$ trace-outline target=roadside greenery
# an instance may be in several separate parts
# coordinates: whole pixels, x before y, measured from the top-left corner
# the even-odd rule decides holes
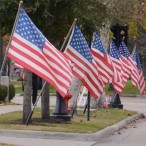
[[[124,89],[122,93],[120,94],[139,94],[139,92],[138,88],[133,86],[130,80],[126,83],[126,84]],[[13,83],[15,87],[15,92],[18,93],[23,93],[22,89],[22,85],[21,81],[16,81],[18,82],[13,82]],[[109,89],[109,83],[107,86],[106,84],[105,91],[107,94],[111,94],[114,92]],[[51,85],[50,88],[50,93],[56,93],[56,91]]]
[[[8,90],[6,86],[0,85],[0,101],[5,101],[7,96],[7,90]],[[7,100],[11,101],[15,95],[15,88],[11,83],[9,86],[9,99]]]
[[[39,108],[37,108],[34,113],[32,119],[32,123],[27,126],[24,124],[22,124],[22,112],[20,111],[10,113],[1,115],[0,118],[0,129],[13,129],[18,130],[22,129],[27,130],[32,130],[49,131],[64,132],[83,133],[93,133],[98,131],[108,126],[110,126],[126,118],[136,113],[134,112],[121,109],[98,109],[95,111],[91,112],[90,117],[90,121],[87,121],[87,115],[82,113],[84,112],[83,111],[79,111],[77,116],[76,116],[69,122],[63,123],[65,122],[54,123],[57,122],[52,119],[50,119],[44,120],[40,119],[41,111]]]

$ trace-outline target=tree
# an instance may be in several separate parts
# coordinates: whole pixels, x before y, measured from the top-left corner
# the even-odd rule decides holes
[[[45,86],[45,87],[42,93],[41,102],[41,108],[42,110],[41,111],[42,119],[48,119],[50,115],[49,108],[49,102],[50,102],[49,98],[50,100],[49,95],[49,86],[48,82]]]
[[[26,122],[31,110],[31,99],[32,85],[32,73],[27,70],[25,70],[25,75],[24,82],[25,80],[24,84],[24,88],[23,103],[23,118],[22,119],[23,123],[27,123]]]

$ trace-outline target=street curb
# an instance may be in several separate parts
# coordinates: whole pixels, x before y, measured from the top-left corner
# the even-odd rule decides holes
[[[118,123],[104,129],[96,133],[95,134],[98,139],[104,137],[106,137],[113,134],[118,131],[122,129],[127,125],[128,125],[133,122],[139,119],[141,119],[145,117],[143,113],[139,113],[135,115],[134,115],[123,120]]]
[[[143,113],[139,113],[135,115],[134,115],[123,120],[118,123],[108,127],[102,130],[92,134],[72,133],[53,132],[36,131],[26,130],[0,130],[0,136],[14,137],[29,138],[33,138],[50,139],[67,140],[85,141],[96,141],[111,135],[123,128],[127,125],[133,122],[138,119],[144,118],[144,114]]]

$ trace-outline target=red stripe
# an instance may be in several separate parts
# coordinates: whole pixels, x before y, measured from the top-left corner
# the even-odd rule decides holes
[[[60,62],[56,61],[57,60],[54,60],[53,56],[49,55],[45,53],[45,55],[49,56],[47,58],[54,63],[59,67],[62,68],[67,71],[70,70],[71,72],[71,69],[69,65],[65,59],[65,57],[62,57],[64,56],[60,53],[61,52],[56,49],[55,51],[55,48],[53,49],[49,47],[49,46],[45,44],[44,49],[48,50],[50,53],[51,54],[55,54],[53,55],[57,57],[55,58],[58,58]],[[61,61],[63,65],[64,63],[64,66],[62,66],[61,63],[60,64]],[[68,73],[70,73],[69,71]]]
[[[102,92],[99,88],[98,86],[98,85],[102,86],[102,85],[98,78],[100,78],[97,76],[99,75],[94,72],[96,71],[91,68],[92,65],[91,63],[91,66],[88,66],[88,64],[85,64],[87,63],[83,60],[69,49],[66,50],[66,51],[77,60],[84,66],[89,69],[95,78],[96,79],[98,80],[98,84],[94,81],[86,70],[83,70],[82,67],[81,67],[77,64],[75,64],[75,68],[76,68],[81,71],[84,75],[82,76],[80,76],[74,69],[73,73],[76,76],[80,79],[88,90],[89,90],[92,95],[93,96],[95,97],[100,96],[98,95],[102,93]],[[88,83],[84,80],[84,76],[86,76],[94,87],[96,88],[99,94],[96,93],[94,93],[94,91],[90,88],[92,87],[89,87]],[[73,59],[72,61],[75,63]],[[97,70],[96,72],[98,73]],[[96,96],[94,95],[96,94]]]
[[[98,52],[97,52],[93,49],[91,49],[93,56],[96,62],[98,71],[101,76],[103,80],[104,85],[106,85],[109,81],[113,74],[113,69],[111,65],[112,64],[107,63],[110,61],[106,59],[109,59],[107,58],[108,56],[103,54],[103,56],[100,56],[102,55]],[[104,63],[103,67],[100,63],[100,61]],[[112,75],[111,73],[112,71]]]
[[[67,70],[68,69],[63,66],[52,57],[51,58],[51,54],[49,57],[46,53],[44,53],[46,57],[49,61],[48,65],[49,64],[52,63],[52,67],[51,65],[49,65],[52,70],[57,74],[58,74],[63,77],[63,78],[69,82],[69,78],[63,74],[62,75],[62,71],[61,73],[60,70],[64,70],[69,76],[71,73],[71,68],[69,72],[69,69]],[[57,68],[53,67],[53,64],[56,64]],[[60,62],[62,61],[60,60],[59,60]]]
[[[49,77],[41,72],[42,71],[37,70],[36,68],[31,66],[16,56],[14,55],[16,54],[10,54],[8,51],[8,57],[9,57],[15,61],[16,62],[23,66],[29,70],[33,72],[42,78],[47,81],[53,86],[56,88],[59,93],[63,96],[65,96],[69,87],[69,82],[67,86],[64,82],[57,79],[56,76],[54,76],[53,72],[56,72],[57,70],[58,69],[54,69],[52,72],[49,67],[50,66],[46,66],[43,64],[38,60],[32,56],[29,55],[31,54],[26,54],[26,53],[21,51],[11,44],[10,47],[9,51],[12,50],[16,52],[21,55],[27,59],[31,61],[35,64],[39,66],[47,72],[51,72],[53,78],[56,80],[57,84]],[[16,41],[18,44],[22,46],[26,49],[30,51],[34,54],[38,56],[44,60],[46,64],[47,64],[47,63],[43,54],[38,52],[20,40],[15,37],[14,36],[12,41]],[[58,76],[64,77],[62,78],[65,80],[67,79],[68,82],[72,80],[70,78],[70,80],[66,78],[67,77],[63,75],[58,72]],[[67,91],[63,91],[56,85],[59,85],[65,88],[66,90]]]
[[[139,70],[139,87],[140,93],[142,96],[145,92],[145,89],[146,87],[144,78],[142,70]]]

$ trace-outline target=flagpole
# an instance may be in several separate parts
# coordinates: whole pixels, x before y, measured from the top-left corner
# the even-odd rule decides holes
[[[87,100],[85,106],[83,114],[84,113],[85,115],[86,109],[88,109],[87,116],[87,121],[90,121],[90,106],[91,96],[89,90],[88,93]],[[92,38],[91,47],[92,49],[92,45],[95,37],[96,32],[94,32]]]
[[[131,55],[133,58],[134,54],[134,53],[136,49],[136,43],[135,45]]]
[[[77,20],[77,18],[75,18],[69,30],[67,35],[64,40],[64,41],[60,50],[61,51],[63,52],[63,49],[69,37],[69,35],[70,35],[73,28]]]
[[[38,97],[29,115],[26,121],[27,126],[28,125],[31,118],[36,105],[37,105],[37,103],[39,99],[40,98],[42,93],[44,89],[46,84],[47,84],[47,81],[45,81],[39,95],[38,96]],[[75,17],[73,24],[72,24],[68,33],[66,37],[60,50],[63,51],[64,45],[66,44],[67,40],[68,39],[73,27],[75,24],[77,20]]]
[[[37,103],[39,99],[40,98],[43,91],[47,83],[47,81],[44,82],[46,83],[44,83],[42,88],[35,103],[26,121],[27,126],[31,118],[36,105],[37,105]]]
[[[90,104],[91,96],[89,90],[88,92],[88,104],[87,109],[88,107],[87,117],[87,121],[90,121]]]
[[[16,27],[16,25],[18,21],[18,17],[21,5],[23,4],[23,1],[21,0],[19,3],[19,5],[16,17],[13,27],[12,32],[10,37],[9,42],[6,48],[6,51],[3,61],[0,72],[0,79],[2,75],[2,71],[4,70],[5,63],[6,65],[7,55],[10,44],[11,43],[13,34]]]

